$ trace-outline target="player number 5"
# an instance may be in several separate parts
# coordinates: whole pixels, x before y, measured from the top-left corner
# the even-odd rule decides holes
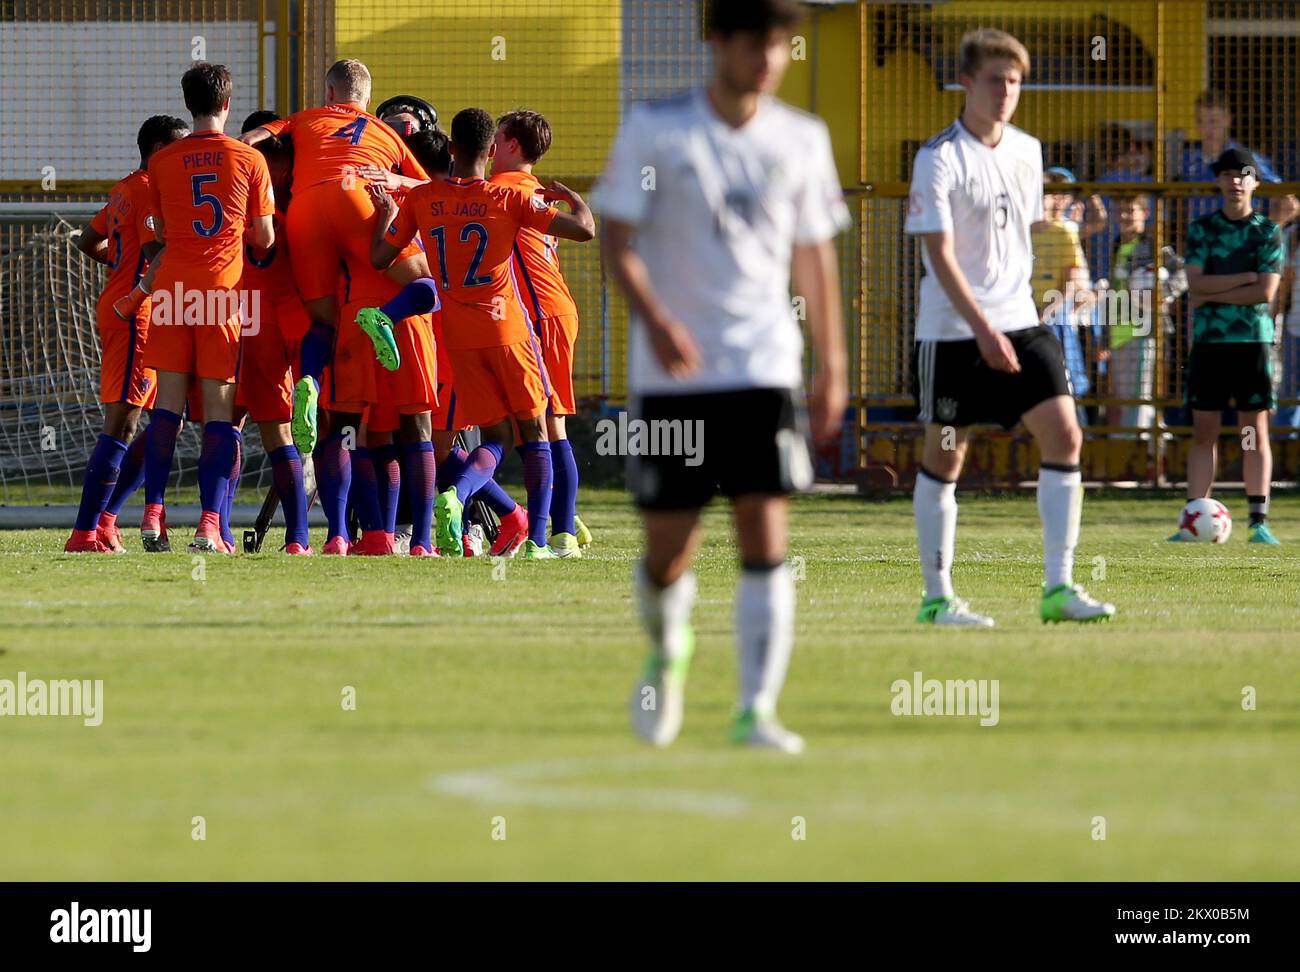
[[[218,180],[217,173],[204,173],[192,175],[192,185],[193,203],[196,207],[207,205],[212,208],[213,217],[211,225],[205,226],[200,219],[193,220],[192,225],[194,229],[200,236],[211,237],[219,233],[224,221],[224,215],[220,199],[202,191],[204,184]]]

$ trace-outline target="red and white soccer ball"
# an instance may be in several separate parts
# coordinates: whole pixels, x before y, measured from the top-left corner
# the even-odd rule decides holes
[[[1184,540],[1197,542],[1222,543],[1228,541],[1232,528],[1232,520],[1228,509],[1220,502],[1211,498],[1197,498],[1188,502],[1182,512],[1179,527],[1179,532]]]

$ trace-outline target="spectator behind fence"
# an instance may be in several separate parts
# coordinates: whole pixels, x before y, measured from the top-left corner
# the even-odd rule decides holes
[[[1067,218],[1075,202],[1071,192],[1044,190],[1044,220],[1031,226],[1031,235],[1034,258],[1033,285],[1040,318],[1054,333],[1062,345],[1067,372],[1075,398],[1087,395],[1091,387],[1086,360],[1077,326],[1078,316],[1092,307],[1093,297],[1087,263],[1082,250],[1077,225]],[[1044,171],[1044,185],[1048,187],[1077,181],[1069,170],[1055,167]],[[1079,407],[1080,424],[1087,424],[1084,409]]]
[[[1137,137],[1129,125],[1117,122],[1102,124],[1099,136],[1097,153],[1101,160],[1100,170],[1095,177],[1097,182],[1151,182],[1151,171],[1152,155],[1150,142]],[[1088,239],[1086,247],[1089,265],[1095,279],[1110,277],[1111,259],[1119,234],[1113,211],[1115,200],[1108,196],[1101,199],[1102,210],[1112,210],[1112,217],[1107,223],[1104,230]]]
[[[1288,242],[1288,258],[1279,292],[1279,310],[1285,308],[1280,338],[1280,367],[1278,397],[1283,400],[1300,398],[1300,226],[1291,231]],[[1281,406],[1275,413],[1275,425],[1282,427],[1300,427],[1300,406]]]
[[[1251,155],[1255,161],[1257,182],[1278,183],[1282,180],[1265,156],[1241,144],[1231,137],[1233,116],[1223,92],[1206,90],[1196,98],[1196,123],[1200,140],[1185,145],[1175,178],[1189,182],[1215,182],[1213,164],[1225,150],[1240,149]],[[1300,206],[1294,196],[1267,199],[1269,218],[1281,227],[1295,218]],[[1218,194],[1188,198],[1187,203],[1187,222],[1211,213],[1220,207]]]
[[[1154,240],[1146,227],[1151,214],[1149,196],[1137,195],[1119,198],[1114,210],[1119,230],[1111,260],[1112,272],[1107,285],[1117,293],[1106,297],[1107,327],[1102,330],[1107,347],[1098,356],[1107,362],[1110,395],[1120,399],[1152,399],[1154,391],[1156,327],[1172,334],[1171,303],[1187,290],[1186,274],[1176,253],[1169,246],[1163,249],[1160,272],[1156,271]],[[1151,429],[1155,424],[1155,406],[1145,404],[1109,406],[1106,423],[1130,428]]]

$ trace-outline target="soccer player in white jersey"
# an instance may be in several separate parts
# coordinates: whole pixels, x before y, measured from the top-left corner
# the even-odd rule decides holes
[[[730,499],[742,569],[736,604],[741,694],[731,735],[734,742],[800,753],[804,741],[778,723],[775,710],[793,645],[795,591],[787,557],[787,494],[811,485],[812,471],[795,397],[801,385],[802,337],[791,307],[790,272],[805,303],[818,366],[811,399],[813,433],[822,441],[838,433],[847,399],[843,323],[832,239],[849,223],[825,123],[771,97],[790,59],[791,33],[802,15],[792,0],[714,0],[707,17],[715,74],[706,88],[629,111],[593,199],[603,218],[602,256],[633,312],[627,380],[634,419],[679,431],[677,455],[631,456],[628,481],[643,515],[646,553],[636,572],[635,596],[653,648],[632,700],[633,727],[642,738],[659,746],[670,744],[681,727],[684,682],[693,647],[691,619],[697,584],[689,566],[700,539],[700,509],[719,493]]]
[[[955,487],[965,457],[971,424],[996,421],[1009,430],[1022,420],[1035,439],[1041,455],[1037,500],[1043,527],[1045,578],[1040,607],[1042,621],[1090,621],[1111,618],[1115,607],[1096,601],[1073,582],[1072,567],[1079,531],[1082,491],[1079,462],[1083,440],[1059,341],[1040,322],[1031,285],[1031,224],[1043,219],[1042,156],[1040,141],[1009,124],[1030,66],[1027,51],[1017,39],[1000,30],[980,29],[967,34],[961,42],[959,79],[967,95],[961,118],[926,143],[915,157],[905,232],[921,237],[925,274],[920,287],[913,383],[925,432],[923,462],[915,484],[914,507],[925,593],[918,619],[923,623],[992,626],[994,620],[974,612],[954,594],[951,577],[957,514]]]

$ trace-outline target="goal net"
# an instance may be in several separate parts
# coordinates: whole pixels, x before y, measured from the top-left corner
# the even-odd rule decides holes
[[[80,252],[74,243],[82,221],[66,211],[0,216],[0,504],[75,503],[80,490],[85,463],[104,422],[99,399],[100,346],[95,319],[96,302],[108,270]],[[197,425],[187,424],[178,440],[171,488],[181,489],[180,499],[195,482],[202,435]],[[245,425],[241,489],[257,489],[269,481],[269,470],[255,424]],[[143,502],[139,493],[132,502]]]

